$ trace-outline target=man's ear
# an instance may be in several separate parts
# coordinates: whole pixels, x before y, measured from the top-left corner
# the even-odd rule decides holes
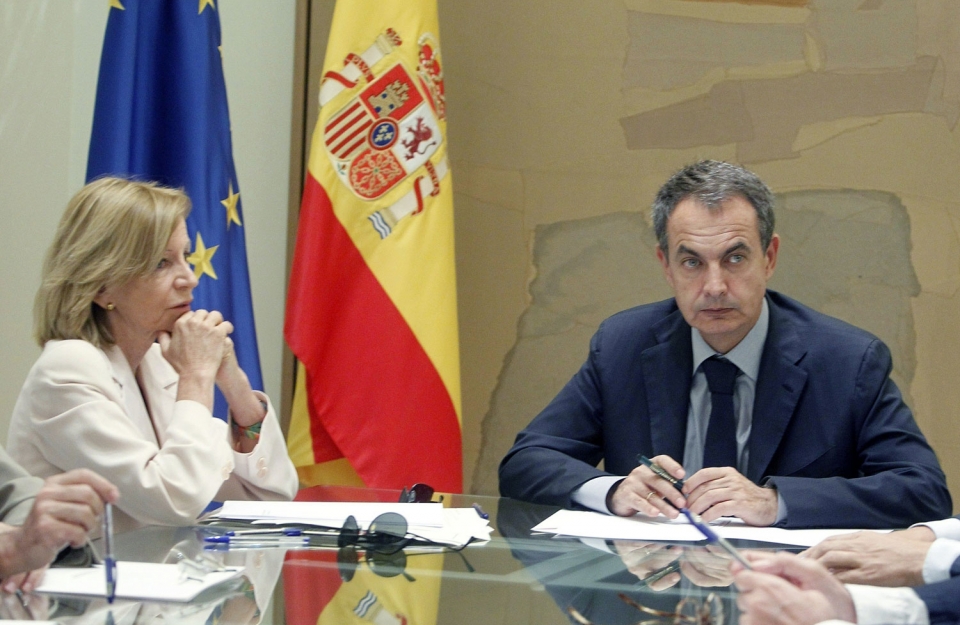
[[[662,247],[656,246],[656,256],[663,269],[665,278],[672,288],[674,284],[672,273],[670,269],[669,260],[667,254],[663,252]]]
[[[774,233],[765,253],[766,269],[766,279],[769,280],[773,273],[776,265],[780,240],[779,236]]]

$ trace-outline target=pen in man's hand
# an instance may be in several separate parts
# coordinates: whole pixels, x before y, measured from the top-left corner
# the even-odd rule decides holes
[[[652,471],[656,475],[672,484],[677,490],[682,491],[684,484],[683,480],[674,477],[658,464],[643,455],[638,455],[637,460]]]
[[[104,505],[103,523],[104,559],[104,565],[106,577],[106,592],[108,603],[113,603],[116,593],[117,571],[117,567],[113,549],[113,529],[112,506],[109,502]]]

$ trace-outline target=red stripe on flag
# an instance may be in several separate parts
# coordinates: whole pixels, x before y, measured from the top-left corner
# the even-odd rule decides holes
[[[286,553],[283,569],[285,619],[286,625],[316,625],[319,617],[323,610],[343,585],[336,564],[337,553],[332,551],[298,551]]]
[[[327,128],[326,141],[328,145],[339,139],[340,135],[354,127],[359,123],[367,122],[368,125],[372,123],[365,111],[361,110],[355,114],[352,118],[345,120],[341,123],[339,120],[335,123],[330,124]]]
[[[361,105],[359,101],[356,101],[350,106],[338,115],[333,118],[330,123],[330,126],[334,126],[341,123],[342,120],[350,115],[360,107]]]
[[[351,141],[353,141],[358,134],[361,134],[360,141],[361,143],[365,138],[362,133],[363,133],[372,125],[372,121],[368,120],[366,122],[359,126],[351,133],[347,136],[337,145],[333,147],[330,151],[335,154],[340,154],[343,146]],[[349,154],[356,146],[356,141],[353,147],[352,145],[349,150],[342,151],[343,154]]]
[[[435,367],[335,215],[327,193],[311,175],[307,175],[287,304],[285,336],[290,347],[306,368],[312,434],[318,426],[349,461],[368,487],[398,489],[422,480],[442,492],[462,492],[461,433],[454,405]],[[315,438],[315,452],[322,438]]]

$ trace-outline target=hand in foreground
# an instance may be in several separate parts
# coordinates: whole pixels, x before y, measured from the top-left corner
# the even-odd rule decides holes
[[[755,569],[747,570],[735,561],[731,566],[735,583],[740,591],[736,601],[741,611],[740,625],[808,625],[835,618],[856,623],[856,613],[852,598],[846,588],[821,565],[808,559],[785,553],[761,554],[747,552],[746,556]]]
[[[178,399],[191,399],[204,404],[212,409],[213,397],[213,385],[224,358],[225,339],[233,330],[232,323],[223,320],[222,314],[216,311],[195,310],[184,313],[175,323],[172,333],[160,332],[158,338],[164,358],[171,364],[180,376],[178,387]]]
[[[683,548],[679,546],[635,541],[614,540],[614,546],[621,559],[629,572],[636,576],[641,581],[650,580],[647,585],[651,589],[657,591],[666,590],[679,582],[681,578],[680,572],[672,572],[655,580],[650,578],[678,559],[683,552]]]
[[[0,596],[0,619],[6,621],[10,620],[23,621],[42,621],[49,620],[50,602],[47,596],[36,594],[16,594],[4,591]]]
[[[10,592],[20,589],[26,592],[32,591],[42,578],[45,568],[65,546],[80,547],[85,543],[89,532],[98,526],[104,502],[115,503],[119,496],[117,488],[98,475],[86,469],[79,469],[48,478],[36,497],[32,508],[23,526],[0,533],[0,576],[3,580],[3,590]]]
[[[687,506],[690,511],[700,515],[704,521],[709,522],[724,516],[733,516],[738,517],[748,524],[758,526],[770,526],[776,521],[778,509],[777,490],[758,486],[731,467],[712,467],[702,469],[686,480],[683,491],[687,499]]]
[[[672,519],[678,516],[677,508],[687,505],[685,498],[671,483],[657,476],[647,466],[639,465],[624,480],[619,483],[613,493],[608,498],[608,506],[611,512],[619,516],[631,516],[639,512],[648,516],[657,516],[662,514]],[[661,455],[651,459],[677,479],[683,479],[685,472],[681,465],[667,455]],[[670,505],[664,498],[668,498],[675,506]]]
[[[805,551],[806,556],[823,564],[842,582],[849,583],[896,587],[905,586],[918,586],[923,584],[923,565],[931,544],[935,538],[933,531],[923,525],[903,531],[884,533],[866,531],[832,537]]]

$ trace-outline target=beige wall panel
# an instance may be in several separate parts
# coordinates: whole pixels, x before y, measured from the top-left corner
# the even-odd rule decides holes
[[[490,399],[503,363],[503,354],[508,352],[516,339],[517,319],[527,305],[527,243],[520,210],[478,200],[470,193],[477,190],[482,197],[482,189],[466,183],[471,170],[461,165],[455,185],[458,189],[455,195],[457,209],[456,224],[459,313],[461,328],[471,330],[461,332],[461,362],[468,363],[461,371],[462,404],[463,408],[462,431],[465,483],[468,484],[482,445],[479,415],[488,412]]]
[[[957,433],[960,420],[960,386],[957,373],[960,369],[960,333],[958,329],[958,312],[960,308],[960,295],[956,294],[946,297],[924,293],[913,301],[913,307],[917,330],[917,375],[913,385],[913,393],[918,423],[934,447],[946,473],[956,512],[960,497],[960,438]]]
[[[624,87],[641,87],[653,90],[666,90],[695,83],[713,68],[760,66],[804,60],[804,24],[772,24],[728,23],[682,17],[657,15],[643,12],[628,12],[628,33],[630,38],[623,70]],[[677,40],[675,33],[697,31],[698,36]]]
[[[927,198],[904,197],[903,202],[912,218],[911,234],[913,241],[911,257],[920,285],[921,291],[925,294],[952,297],[960,288],[960,224],[960,204],[946,204],[932,201]]]
[[[960,102],[960,13],[955,4],[941,0],[917,0],[917,54],[938,57],[945,65],[945,79],[943,89],[943,99],[955,103]]]
[[[910,66],[916,57],[917,30],[916,2],[910,0],[889,0],[866,2],[862,0],[815,0],[811,5],[810,29],[821,43],[825,70],[871,69]]]
[[[877,124],[852,130],[803,153],[797,158],[754,164],[751,168],[776,190],[807,188],[839,188],[887,191],[896,195],[924,197],[943,202],[953,202],[960,196],[960,145],[943,118],[919,114],[888,115]]]

